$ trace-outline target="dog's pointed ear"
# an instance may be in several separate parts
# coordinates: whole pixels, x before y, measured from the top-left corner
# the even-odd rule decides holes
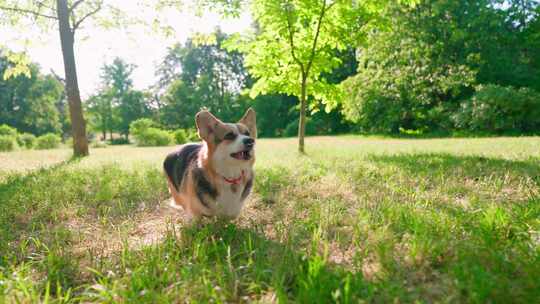
[[[203,140],[209,142],[211,138],[215,137],[215,132],[218,127],[222,122],[213,115],[207,110],[202,110],[196,114],[195,118],[199,136]]]
[[[241,123],[248,127],[249,131],[250,131],[251,137],[256,138],[257,136],[256,118],[256,114],[254,110],[251,108],[249,108],[244,115],[240,120],[239,123]]]

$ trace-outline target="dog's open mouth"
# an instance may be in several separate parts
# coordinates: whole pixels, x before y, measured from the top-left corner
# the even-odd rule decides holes
[[[249,152],[250,151],[244,150],[246,151],[241,151],[234,153],[231,154],[231,158],[232,157],[239,160],[248,160],[252,157],[251,156]]]

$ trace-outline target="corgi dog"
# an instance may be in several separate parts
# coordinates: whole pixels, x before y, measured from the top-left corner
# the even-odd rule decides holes
[[[208,111],[204,110],[196,114],[195,121],[202,143],[195,143],[185,144],[165,158],[164,168],[168,181],[168,187],[172,197],[172,203],[174,207],[181,207],[187,214],[188,218],[198,218],[202,216],[214,216],[229,219],[238,218],[246,199],[250,193],[254,179],[253,167],[255,160],[255,140],[257,136],[256,119],[255,111],[250,108],[238,123],[224,123],[217,118]]]

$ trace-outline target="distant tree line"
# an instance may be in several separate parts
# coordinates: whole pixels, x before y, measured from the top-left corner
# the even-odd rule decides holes
[[[537,1],[529,0],[498,1],[494,0],[422,0],[413,6],[391,2],[380,11],[378,26],[367,31],[348,46],[333,49],[325,55],[336,59],[330,68],[322,69],[316,79],[324,79],[325,84],[337,85],[344,93],[338,102],[331,107],[307,95],[306,135],[358,132],[377,133],[496,133],[532,134],[540,131],[540,8]],[[103,140],[129,141],[131,123],[142,118],[151,119],[154,128],[173,130],[194,128],[194,114],[206,107],[225,121],[236,121],[248,106],[257,110],[259,134],[263,137],[294,136],[298,134],[299,99],[291,95],[262,91],[252,99],[248,93],[257,82],[246,62],[246,51],[231,47],[232,39],[218,29],[210,35],[195,35],[186,41],[169,47],[166,56],[156,69],[156,85],[143,91],[133,88],[132,72],[137,67],[119,58],[103,64],[100,89],[84,102],[90,132]],[[7,124],[23,132],[39,135],[51,132],[67,136],[71,130],[65,95],[59,78],[41,73],[37,65],[30,65],[31,77],[19,76],[0,80],[0,124]],[[11,64],[0,52],[0,75]]]

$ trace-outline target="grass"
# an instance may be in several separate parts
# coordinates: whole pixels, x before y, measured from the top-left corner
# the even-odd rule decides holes
[[[47,302],[51,303],[92,302],[108,303],[121,302],[161,303],[180,302],[342,303],[373,302],[491,302],[534,303],[540,295],[540,137],[461,139],[392,139],[346,136],[307,138],[307,156],[298,156],[294,139],[259,140],[257,155],[257,177],[254,191],[241,217],[232,223],[207,220],[187,226],[181,214],[167,208],[168,192],[160,169],[162,158],[174,148],[138,148],[126,146],[93,149],[91,157],[69,162],[69,150],[21,151],[0,154],[0,302]]]

